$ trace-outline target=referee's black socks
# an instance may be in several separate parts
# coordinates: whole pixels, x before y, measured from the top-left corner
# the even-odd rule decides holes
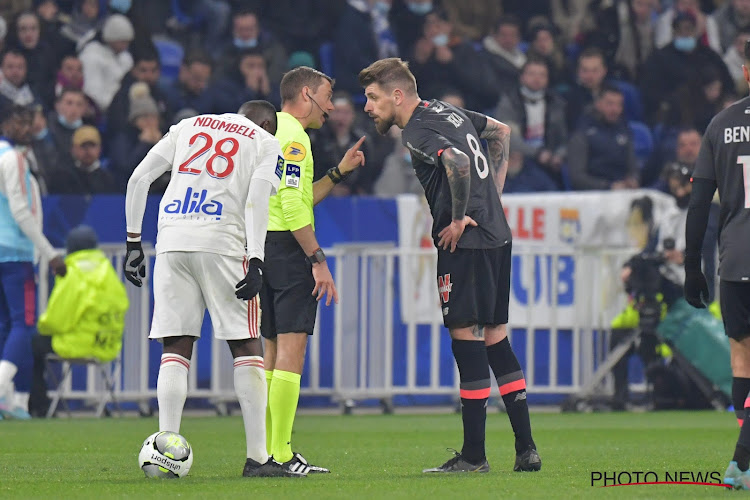
[[[490,376],[486,349],[483,341],[454,340],[452,342],[452,349],[460,374],[460,391],[464,437],[464,442],[461,454],[465,460],[473,464],[479,464],[485,460],[485,429],[487,401],[490,393]]]
[[[499,391],[504,402],[509,419],[515,435],[515,448],[518,455],[531,447],[536,448],[535,444],[532,438],[528,407],[526,397],[526,385],[523,373],[507,337],[501,341],[486,348],[489,364],[497,380]]]

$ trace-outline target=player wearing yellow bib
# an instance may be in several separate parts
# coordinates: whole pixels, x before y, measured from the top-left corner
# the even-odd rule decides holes
[[[338,300],[336,289],[324,255],[315,237],[313,206],[325,198],[334,186],[366,160],[360,149],[364,136],[348,150],[337,167],[330,170],[327,175],[313,184],[313,160],[306,128],[319,129],[334,107],[331,101],[333,80],[323,73],[308,67],[298,67],[285,74],[281,82],[282,111],[277,114],[278,127],[276,136],[281,146],[285,163],[278,192],[270,201],[268,230],[265,246],[264,284],[261,293],[261,332],[266,341],[264,363],[268,385],[267,434],[268,453],[287,470],[294,473],[329,472],[327,468],[312,466],[298,453],[293,453],[290,441],[298,400],[308,334],[312,336],[318,301],[326,296],[326,305]]]

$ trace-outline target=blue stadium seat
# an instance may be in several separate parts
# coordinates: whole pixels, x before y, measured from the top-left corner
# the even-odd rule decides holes
[[[640,90],[634,85],[632,83],[620,80],[614,80],[611,82],[620,89],[624,97],[624,111],[626,119],[630,121],[643,121],[643,105]]]
[[[320,70],[324,73],[330,76],[335,78],[334,67],[334,44],[331,42],[324,42],[320,45],[319,54],[320,66]]]
[[[170,39],[162,37],[154,37],[153,42],[158,52],[161,68],[160,84],[165,85],[169,85],[177,79],[179,71],[184,55],[184,49],[180,44]]]
[[[632,134],[635,153],[637,158],[638,158],[639,168],[642,168],[648,160],[654,149],[654,141],[651,131],[647,125],[638,121],[630,120],[628,124]]]

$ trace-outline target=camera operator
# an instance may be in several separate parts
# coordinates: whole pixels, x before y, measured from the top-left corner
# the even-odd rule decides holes
[[[660,216],[658,221],[654,221],[652,200],[647,197],[634,200],[631,206],[631,213],[640,211],[643,221],[647,226],[646,244],[641,252],[627,261],[621,272],[621,279],[631,300],[625,310],[612,321],[611,349],[630,337],[634,329],[641,329],[636,350],[641,359],[645,370],[660,357],[656,350],[660,343],[655,333],[659,323],[671,305],[681,297],[685,276],[684,272],[685,228],[688,204],[692,187],[690,181],[691,167],[679,162],[674,162],[665,168],[669,190],[676,204]],[[628,356],[624,356],[613,368],[615,391],[611,406],[615,410],[624,410],[628,397]],[[703,252],[707,276],[712,280],[709,286],[713,296],[713,274],[718,222],[718,213],[713,206]]]

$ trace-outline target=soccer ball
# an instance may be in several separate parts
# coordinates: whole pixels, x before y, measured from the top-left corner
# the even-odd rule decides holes
[[[139,454],[139,465],[147,477],[170,478],[180,478],[187,476],[193,461],[193,452],[191,446],[183,436],[173,432],[161,431],[153,434],[146,438]]]

